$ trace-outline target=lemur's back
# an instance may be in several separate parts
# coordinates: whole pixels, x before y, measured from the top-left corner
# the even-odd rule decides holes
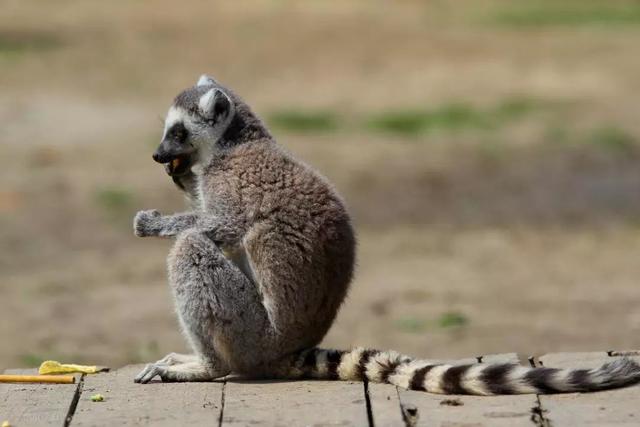
[[[314,170],[295,159],[269,139],[245,144],[215,156],[203,174],[203,209],[215,215],[238,218],[246,224],[246,234],[241,240],[242,248],[225,248],[230,255],[244,248],[248,256],[252,279],[260,289],[272,323],[282,335],[283,353],[316,345],[328,331],[346,294],[353,272],[355,252],[355,240],[349,217],[341,200],[330,184]]]

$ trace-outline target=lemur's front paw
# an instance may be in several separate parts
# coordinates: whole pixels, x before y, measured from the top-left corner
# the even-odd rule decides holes
[[[134,232],[136,236],[141,237],[155,236],[158,235],[158,231],[157,220],[161,215],[159,211],[155,210],[143,210],[145,211],[140,211],[135,215],[133,224],[134,228]]]

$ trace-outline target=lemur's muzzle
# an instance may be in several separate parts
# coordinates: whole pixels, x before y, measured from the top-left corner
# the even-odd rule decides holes
[[[169,141],[165,140],[158,147],[152,156],[153,160],[157,162],[165,165],[166,172],[171,176],[177,176],[186,174],[190,170],[191,162],[191,152],[185,152],[184,148]]]
[[[164,142],[159,145],[155,151],[152,156],[153,160],[159,163],[167,163],[176,157],[176,153],[172,153],[172,150],[168,149],[167,145]]]

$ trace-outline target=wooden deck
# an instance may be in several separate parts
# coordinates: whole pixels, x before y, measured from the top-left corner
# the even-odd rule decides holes
[[[0,424],[7,419],[13,427],[64,426],[181,426],[185,425],[232,426],[254,425],[277,426],[329,425],[350,426],[426,426],[461,427],[492,426],[525,426],[640,425],[640,386],[617,390],[586,394],[500,396],[496,397],[446,396],[403,390],[390,385],[319,381],[247,381],[231,378],[213,383],[154,383],[146,385],[135,384],[132,379],[142,366],[128,366],[108,373],[79,376],[75,385],[0,384]],[[623,354],[640,361],[640,351],[625,352],[559,353],[524,359],[514,354],[488,355],[477,358],[481,363],[510,361],[549,367],[594,367]],[[104,402],[92,402],[90,397],[98,392],[104,396]],[[7,373],[33,373],[33,370],[8,370]],[[476,358],[461,361],[461,363],[476,362]]]

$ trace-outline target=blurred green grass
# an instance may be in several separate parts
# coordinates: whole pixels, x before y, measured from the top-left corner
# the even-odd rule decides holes
[[[115,187],[105,187],[97,189],[95,197],[97,202],[101,207],[110,212],[117,212],[123,209],[125,209],[131,206],[133,201],[133,194],[127,189]]]
[[[537,27],[560,26],[592,26],[613,27],[640,24],[640,3],[605,1],[558,1],[546,2],[521,2],[516,6],[511,5],[494,12],[491,22],[501,25],[513,27]]]
[[[43,361],[47,360],[47,357],[43,355],[40,355],[32,353],[26,353],[19,356],[21,362],[24,366],[31,367],[36,367],[40,365]]]
[[[410,136],[436,130],[447,130],[452,131],[472,128],[479,129],[488,129],[495,125],[491,117],[468,104],[462,103],[451,103],[429,111],[421,110],[407,110],[391,111],[375,115],[365,121],[365,126],[370,130],[381,132]]]
[[[441,131],[454,132],[468,130],[497,130],[532,113],[552,107],[556,103],[523,96],[506,97],[494,106],[482,108],[474,106],[470,103],[461,101],[448,103],[430,110],[415,110],[393,111],[373,116],[367,123],[367,128],[378,131],[394,133],[408,136],[435,131]]]
[[[337,116],[333,113],[329,111],[299,111],[291,109],[278,111],[271,114],[266,118],[269,124],[275,128],[285,130],[292,132],[309,133],[329,132],[337,129],[339,125]]]
[[[104,187],[96,189],[94,193],[94,199],[97,206],[101,211],[107,220],[114,225],[120,230],[124,230],[125,224],[129,223],[134,210],[135,196],[133,192],[127,189],[114,186],[112,187]]]
[[[449,328],[463,326],[469,323],[468,317],[461,313],[453,311],[442,314],[438,319],[438,326],[442,328]]]
[[[354,118],[344,118],[329,111],[305,111],[291,108],[274,112],[268,115],[268,123],[277,129],[289,132],[318,133],[349,129],[354,130],[364,130],[375,133],[384,133],[410,137],[437,131],[455,132],[467,130],[496,130],[530,114],[548,107],[555,103],[524,96],[515,96],[506,98],[494,106],[483,108],[477,107],[468,102],[462,101],[450,102],[430,109],[422,108],[409,108],[362,114]]]
[[[412,333],[421,333],[427,331],[429,328],[429,323],[427,320],[414,317],[406,317],[398,319],[394,322],[395,328],[403,332]]]
[[[434,320],[429,320],[422,318],[407,316],[395,320],[394,324],[395,328],[403,332],[412,333],[422,333],[434,328],[448,329],[465,326],[470,322],[467,316],[457,311],[450,311],[442,314]]]
[[[552,144],[590,145],[604,151],[614,154],[626,154],[632,152],[639,147],[638,141],[630,132],[618,125],[604,123],[585,129],[572,129],[566,124],[554,124],[547,129],[543,138],[545,140]]]
[[[53,34],[37,32],[17,31],[0,30],[0,58],[11,59],[16,58],[30,52],[40,52],[58,47],[61,43],[60,39]]]
[[[626,131],[614,125],[607,125],[598,127],[590,131],[589,135],[587,136],[586,141],[590,143],[608,150],[626,153],[631,151],[634,147],[636,143],[635,139]]]

